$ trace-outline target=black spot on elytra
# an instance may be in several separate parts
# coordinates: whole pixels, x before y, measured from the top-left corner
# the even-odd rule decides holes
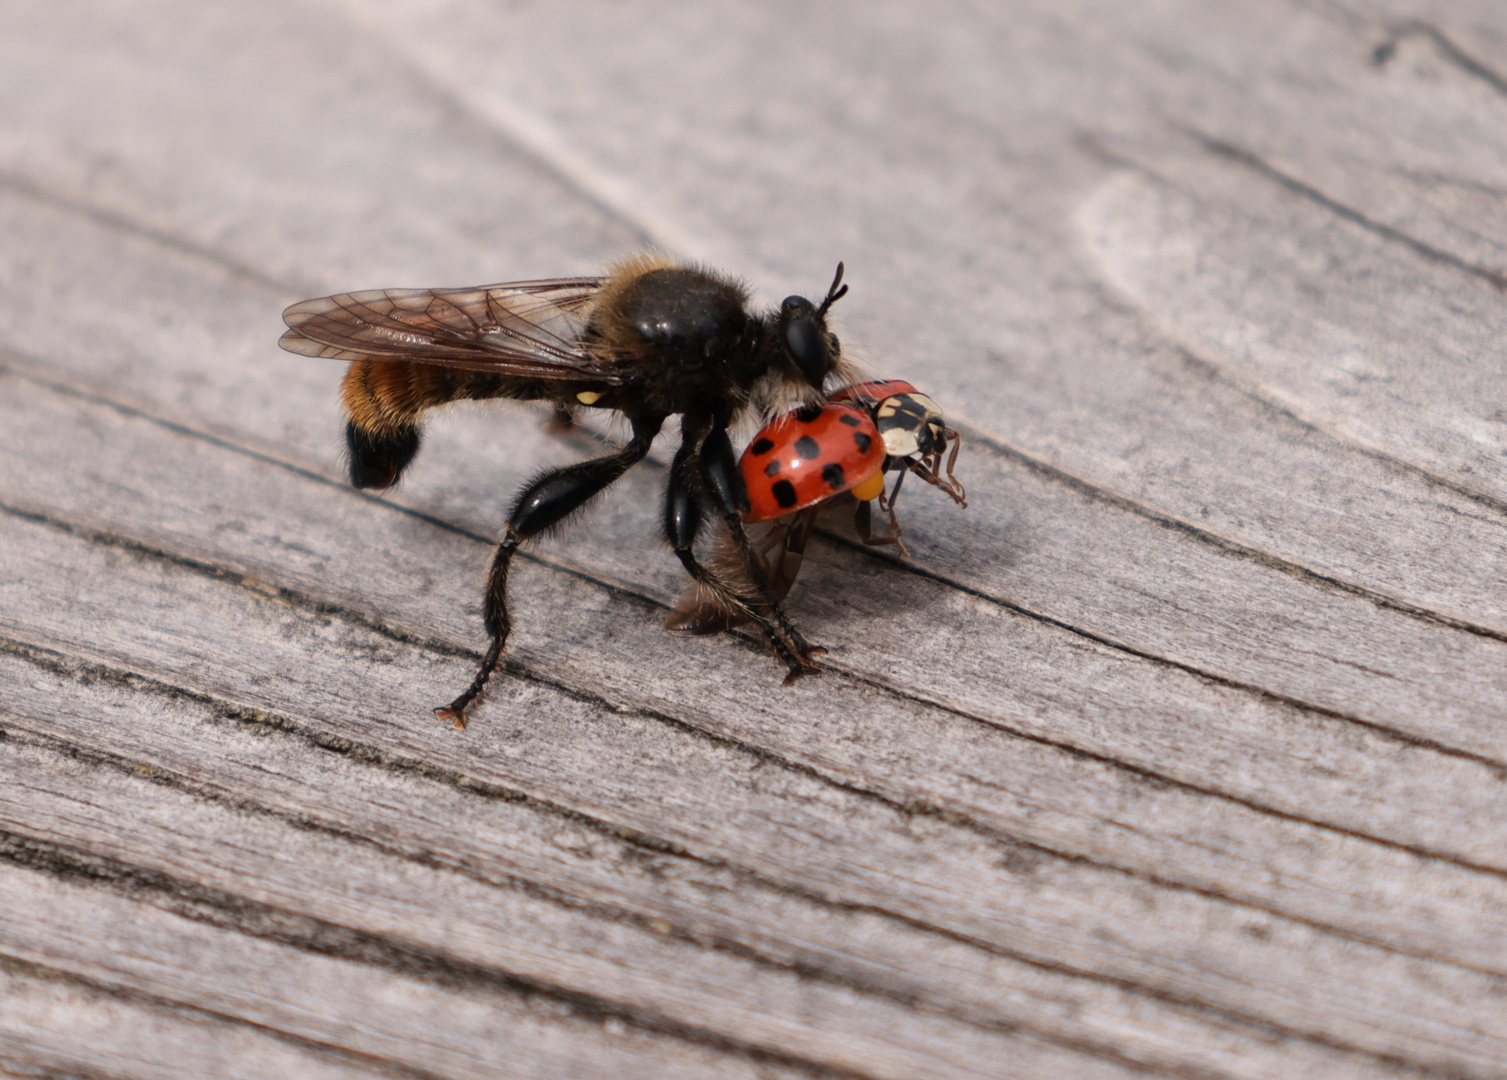
[[[839,464],[833,463],[824,467],[822,473],[823,480],[834,490],[839,490],[844,486],[845,478],[843,467]]]
[[[841,423],[854,428],[860,424],[859,418],[855,415],[846,411],[839,419]]]
[[[803,423],[809,423],[815,420],[821,413],[824,407],[820,405],[814,404],[805,406],[793,413],[797,420]]]
[[[869,451],[872,444],[872,439],[870,435],[865,432],[860,431],[853,433],[854,442],[861,453],[866,455]]]
[[[765,437],[761,437],[754,442],[750,449],[755,456],[761,456],[769,452],[775,445],[772,440]]]
[[[810,436],[801,436],[795,444],[796,453],[804,460],[812,461],[817,459],[820,455],[820,447],[816,440]]]
[[[793,484],[787,480],[780,480],[773,484],[771,490],[777,503],[783,508],[791,508],[797,503],[797,495]]]
[[[780,461],[776,458],[767,465],[764,471],[766,476],[774,476],[780,471],[781,465]]]

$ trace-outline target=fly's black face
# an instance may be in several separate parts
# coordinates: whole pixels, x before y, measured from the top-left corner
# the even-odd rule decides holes
[[[827,377],[834,368],[840,348],[838,339],[826,329],[825,316],[832,304],[847,292],[847,286],[841,284],[843,265],[839,264],[835,277],[825,299],[819,307],[800,295],[787,297],[782,303],[779,316],[780,336],[787,360],[803,380],[815,389],[821,390]]]

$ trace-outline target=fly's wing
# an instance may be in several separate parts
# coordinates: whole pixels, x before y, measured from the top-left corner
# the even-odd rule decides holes
[[[620,384],[623,376],[608,362],[591,356],[580,344],[590,306],[601,286],[601,278],[563,278],[451,289],[372,290],[301,301],[282,312],[288,328],[279,343],[283,349],[303,355],[350,361],[417,362],[523,378]]]
[[[776,600],[783,600],[790,590],[799,571],[806,545],[822,505],[818,504],[794,514],[748,526],[747,531],[753,549],[765,570],[768,583]],[[682,595],[666,619],[666,629],[674,633],[700,635],[716,633],[749,621],[742,613],[731,611],[699,584],[692,584]],[[730,533],[722,527],[715,541],[710,567],[715,574],[745,595],[757,597],[757,589],[747,579],[737,545]],[[766,605],[754,605],[762,610]]]

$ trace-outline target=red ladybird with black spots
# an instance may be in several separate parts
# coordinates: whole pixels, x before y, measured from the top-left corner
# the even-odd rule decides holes
[[[845,386],[831,394],[825,404],[808,406],[777,418],[759,432],[744,451],[738,465],[749,496],[750,509],[743,515],[752,545],[775,599],[784,599],[798,573],[809,536],[821,511],[839,503],[856,500],[855,527],[864,544],[893,544],[901,556],[907,555],[893,507],[906,474],[914,472],[966,508],[966,492],[953,473],[959,446],[958,433],[945,424],[939,405],[902,380],[877,380]],[[687,590],[667,618],[666,627],[677,633],[709,634],[747,621],[697,590]],[[740,554],[720,535],[714,560],[730,575],[739,573]],[[876,500],[889,519],[888,535],[874,533],[871,507]],[[893,489],[885,493],[885,477],[890,472],[898,473]]]

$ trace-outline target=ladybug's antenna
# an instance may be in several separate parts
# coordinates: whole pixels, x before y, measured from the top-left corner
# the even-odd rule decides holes
[[[823,318],[832,304],[848,292],[848,288],[845,284],[839,288],[844,273],[844,264],[839,262],[836,273],[825,299],[816,312],[817,318]]]

